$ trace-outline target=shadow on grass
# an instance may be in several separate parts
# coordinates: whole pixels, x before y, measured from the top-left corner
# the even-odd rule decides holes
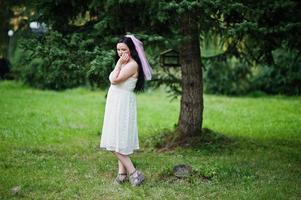
[[[197,184],[209,183],[215,180],[219,182],[229,182],[229,180],[233,180],[242,184],[248,184],[261,179],[266,181],[271,177],[275,176],[275,173],[279,173],[278,169],[289,170],[285,168],[289,163],[289,166],[300,166],[301,162],[300,149],[301,144],[300,140],[296,141],[289,139],[268,139],[244,137],[229,137],[219,132],[204,128],[198,136],[182,138],[176,130],[166,130],[155,136],[150,137],[143,141],[144,149],[159,153],[166,152],[168,156],[175,156],[174,159],[179,160],[179,164],[190,164],[194,166],[189,176],[182,178],[176,177],[172,169],[173,165],[164,165],[160,168],[160,172],[154,175],[154,181],[163,182],[169,184]],[[293,176],[298,173],[296,168],[292,167],[296,170],[290,170],[290,175],[280,173],[279,177]],[[266,172],[267,168],[271,172]],[[196,159],[200,160],[198,163]]]
[[[202,150],[202,152],[212,154],[220,154],[218,153],[224,154],[234,152],[238,150],[246,149],[250,151],[255,151],[258,149],[265,149],[274,150],[280,153],[289,154],[295,154],[301,150],[301,140],[277,139],[257,139],[245,137],[230,137],[223,134],[224,133],[217,132],[208,128],[203,128],[202,133],[196,136],[183,138],[177,130],[164,130],[159,134],[146,138],[143,145],[146,149],[157,152],[166,152],[175,150],[180,148],[183,150],[187,149],[194,150]],[[292,157],[298,158],[298,156],[294,156]]]
[[[218,151],[235,146],[237,143],[237,139],[228,137],[221,133],[212,130],[207,128],[203,128],[202,133],[196,136],[183,137],[178,130],[164,130],[158,135],[153,136],[146,138],[143,144],[145,148],[147,148],[159,152],[171,151],[176,149],[180,147],[185,149],[189,148],[190,149],[200,149],[200,148],[214,151]]]

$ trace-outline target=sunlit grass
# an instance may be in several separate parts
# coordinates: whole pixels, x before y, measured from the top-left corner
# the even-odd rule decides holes
[[[117,162],[110,152],[99,151],[99,142],[105,102],[105,91],[91,91],[84,88],[80,88],[59,92],[35,90],[14,82],[0,82],[0,199],[158,199],[298,199],[301,195],[300,189],[301,183],[301,126],[301,97],[266,96],[260,97],[232,97],[209,95],[204,95],[204,127],[208,128],[229,137],[232,142],[224,146],[216,144],[208,145],[201,148],[179,148],[171,152],[159,153],[143,148],[133,158],[135,165],[145,173],[147,178],[145,184],[138,188],[133,188],[128,184],[121,186],[115,186],[111,183],[117,172]],[[179,99],[171,102],[163,89],[148,92],[137,95],[139,132],[141,147],[147,141],[150,136],[155,137],[164,129],[172,129],[177,122],[179,110]],[[211,176],[211,180],[204,180],[197,176],[181,180],[176,180],[171,177],[163,179],[162,174],[171,170],[173,166],[180,163],[190,164],[194,170],[195,174],[206,174]],[[21,186],[21,191],[14,196],[10,190],[16,186]]]

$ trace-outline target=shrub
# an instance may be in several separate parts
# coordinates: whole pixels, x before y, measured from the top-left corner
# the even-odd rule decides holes
[[[15,58],[13,71],[16,75],[16,77],[34,87],[41,88],[59,90],[75,87],[88,84],[92,86],[108,85],[108,81],[103,81],[107,78],[113,63],[113,55],[111,51],[108,52],[103,49],[102,50],[94,44],[94,40],[81,33],[75,33],[65,36],[56,31],[51,31],[44,35],[32,35],[21,40]]]
[[[93,87],[97,86],[99,87],[103,87],[108,85],[109,83],[108,75],[113,67],[114,62],[115,62],[114,58],[115,52],[114,50],[107,50],[109,51],[101,50],[98,46],[97,48],[96,46],[94,54],[98,56],[95,56],[93,60],[89,63],[88,68],[86,75],[89,85]]]
[[[270,94],[276,94],[297,95],[301,95],[301,59],[297,52],[291,51],[287,49],[279,49],[274,52],[274,65],[268,66],[269,65],[264,65],[259,69],[258,73],[254,76],[252,80],[254,89],[257,88],[260,90]]]
[[[297,52],[284,48],[273,51],[273,57],[274,63],[269,65],[265,64],[252,66],[245,63],[234,57],[230,58],[225,56],[225,57],[210,59],[205,59],[204,62],[205,66],[204,79],[205,92],[208,93],[232,95],[242,95],[257,92],[269,94],[301,95],[301,60],[300,56]]]
[[[208,93],[220,94],[235,95],[240,95],[248,93],[250,88],[250,82],[249,78],[251,74],[250,66],[240,61],[234,57],[228,58],[227,57],[220,59],[220,58],[205,60],[204,65],[205,63],[204,80],[205,92]]]

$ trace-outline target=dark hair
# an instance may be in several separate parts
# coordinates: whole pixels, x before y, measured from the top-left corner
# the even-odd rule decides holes
[[[137,62],[138,66],[138,79],[135,87],[134,92],[141,92],[144,90],[145,80],[144,74],[140,58],[139,57],[134,44],[131,38],[129,37],[125,37],[125,36],[119,39],[118,43],[125,43],[128,47],[130,51],[131,55],[132,58]],[[116,62],[118,61],[119,57],[116,49]]]

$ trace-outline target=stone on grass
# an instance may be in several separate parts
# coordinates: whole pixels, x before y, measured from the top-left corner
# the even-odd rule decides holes
[[[11,191],[12,195],[16,195],[20,193],[21,191],[21,186],[16,186],[12,188]]]
[[[179,178],[184,178],[190,176],[192,172],[192,167],[189,165],[182,164],[174,166],[173,171],[174,175]]]

